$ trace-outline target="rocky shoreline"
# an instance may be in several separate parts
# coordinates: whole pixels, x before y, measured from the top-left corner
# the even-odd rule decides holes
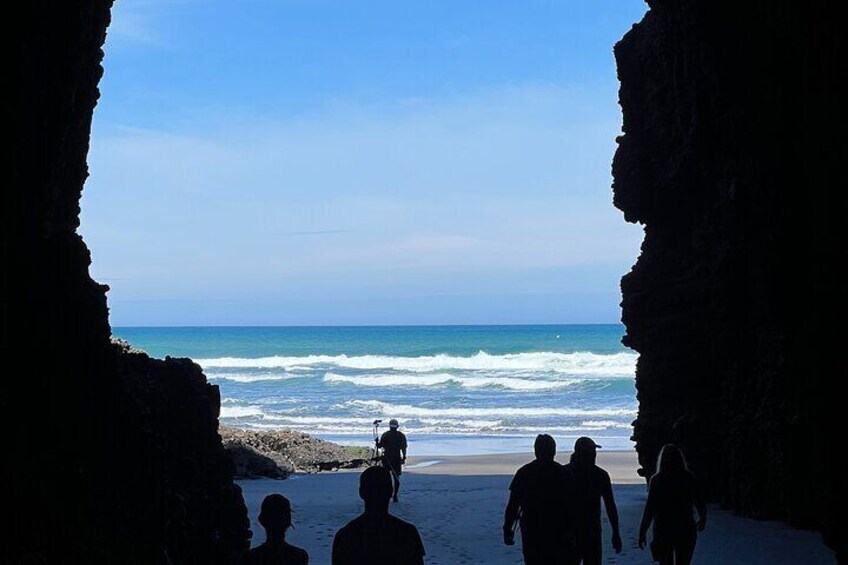
[[[368,449],[363,447],[343,446],[313,437],[305,433],[289,430],[250,430],[220,426],[219,431],[224,447],[234,462],[234,478],[239,479],[250,479],[262,477],[284,479],[295,472],[312,473],[342,469],[354,469],[364,466],[369,455]]]

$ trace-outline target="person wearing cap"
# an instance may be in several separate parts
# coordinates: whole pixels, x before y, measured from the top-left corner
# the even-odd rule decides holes
[[[265,497],[261,505],[258,521],[266,531],[266,541],[261,545],[248,551],[240,561],[241,565],[308,565],[308,554],[304,549],[288,544],[285,539],[286,531],[292,525],[291,514],[291,506],[289,500],[281,494],[274,493]]]
[[[383,433],[377,443],[377,447],[384,449],[383,465],[392,473],[394,487],[392,500],[397,502],[400,488],[400,476],[402,473],[402,465],[405,464],[407,453],[407,440],[405,434],[398,430],[399,424],[397,419],[392,418],[389,422],[389,430]]]
[[[573,557],[568,563],[588,565],[600,565],[602,557],[601,501],[603,501],[612,530],[612,544],[616,554],[622,551],[622,543],[619,527],[619,519],[609,474],[603,469],[596,465],[597,449],[601,447],[590,438],[583,436],[575,441],[571,462],[564,467],[569,493],[570,506],[569,510],[570,520],[576,539]]]
[[[412,524],[389,514],[389,504],[393,491],[392,479],[389,469],[376,466],[367,468],[359,477],[359,494],[364,503],[364,512],[340,529],[334,537],[332,548],[332,565],[361,565],[369,563],[399,565],[423,565],[425,552],[424,546],[417,528]]]
[[[534,442],[535,460],[521,467],[515,474],[509,487],[510,495],[504,514],[503,535],[505,545],[513,545],[516,521],[520,524],[523,556],[526,565],[555,565],[565,563],[565,559],[573,552],[574,539],[568,523],[567,494],[563,466],[555,461],[556,445],[554,438],[547,434],[539,434]]]

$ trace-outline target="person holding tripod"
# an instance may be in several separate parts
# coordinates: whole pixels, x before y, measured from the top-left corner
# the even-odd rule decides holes
[[[402,473],[402,465],[405,464],[407,453],[407,440],[405,434],[398,430],[399,424],[397,419],[392,418],[389,422],[389,430],[385,432],[376,441],[377,448],[383,448],[383,456],[382,460],[383,466],[387,468],[392,475],[393,485],[393,493],[392,500],[398,503],[398,495],[400,488],[400,476]]]

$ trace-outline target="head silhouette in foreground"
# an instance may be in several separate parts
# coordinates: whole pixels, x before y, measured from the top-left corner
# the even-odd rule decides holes
[[[364,503],[364,512],[339,530],[335,536],[332,549],[332,565],[359,565],[367,563],[381,563],[399,565],[420,565],[424,563],[425,550],[417,528],[413,525],[389,514],[389,504],[393,494],[393,485],[390,471],[383,467],[369,467],[360,475],[359,494]]]
[[[556,442],[549,434],[539,434],[534,443],[536,459],[520,468],[516,473],[510,485],[510,495],[504,515],[503,532],[504,543],[513,546],[516,525],[520,526],[523,555],[526,565],[558,563],[572,550],[573,537],[566,534],[569,530],[567,507],[567,491],[563,467],[555,461]]]
[[[392,418],[389,423],[389,430],[383,433],[377,443],[377,447],[384,449],[384,455],[382,460],[383,466],[389,470],[392,476],[393,486],[393,494],[392,499],[397,503],[400,486],[400,477],[402,473],[402,466],[406,463],[407,449],[407,439],[404,433],[399,431],[399,423],[397,419]]]
[[[265,497],[262,503],[258,520],[265,530],[266,534],[266,541],[261,545],[248,551],[241,560],[242,565],[306,565],[308,561],[308,555],[306,551],[287,543],[285,539],[286,531],[292,525],[291,514],[291,506],[289,500],[281,494],[274,493]]]
[[[571,562],[592,565],[601,564],[602,554],[601,502],[603,502],[612,530],[612,544],[616,553],[621,553],[622,543],[620,535],[618,513],[614,498],[610,476],[605,470],[596,465],[597,450],[600,446],[589,437],[580,437],[575,442],[571,461],[564,469],[568,486],[569,519],[575,540],[574,554]]]
[[[695,478],[688,469],[683,453],[678,447],[672,444],[667,444],[661,449],[657,471],[650,480],[648,497],[641,522],[639,536],[639,548],[645,548],[647,531],[653,522],[653,539],[651,545],[652,557],[663,565],[687,565],[691,562],[695,547],[698,531],[703,531],[706,525],[706,508]],[[698,514],[698,521],[693,517],[696,509]]]

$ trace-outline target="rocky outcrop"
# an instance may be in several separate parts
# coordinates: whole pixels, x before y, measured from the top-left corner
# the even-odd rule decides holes
[[[89,278],[90,254],[76,230],[79,223],[79,200],[87,172],[86,160],[92,115],[98,96],[103,44],[111,5],[111,0],[60,2],[34,0],[17,5],[5,75],[9,100],[3,105],[12,157],[3,186],[0,229],[2,233],[1,353],[8,369],[15,359],[23,370],[4,370],[4,385],[0,391],[0,426],[9,431],[3,451],[24,460],[0,465],[0,479],[7,493],[2,501],[13,522],[0,533],[0,562],[17,563],[23,556],[52,563],[164,563],[222,563],[245,546],[249,533],[245,507],[217,432],[218,395],[197,366],[186,360],[154,360],[111,343],[105,294],[108,289]]]
[[[633,431],[644,473],[652,473],[660,446],[669,440],[682,444],[695,471],[705,480],[712,498],[749,516],[783,519],[799,527],[822,529],[826,541],[846,560],[845,482],[837,462],[847,454],[839,389],[845,371],[838,358],[846,316],[845,289],[837,270],[847,257],[841,224],[848,213],[842,170],[846,162],[845,109],[838,86],[846,78],[844,29],[831,10],[801,2],[712,2],[703,0],[653,1],[645,18],[616,45],[624,133],[613,163],[615,202],[629,221],[645,224],[645,237],[638,262],[622,281],[625,343],[640,353],[636,375],[640,410]]]
[[[251,479],[262,478],[283,479],[287,478],[295,471],[287,459],[275,453],[263,453],[258,449],[248,445],[232,444],[225,447],[234,465],[234,479]]]
[[[220,433],[225,447],[234,461],[236,478],[254,478],[258,477],[285,478],[294,471],[310,473],[332,470],[358,468],[364,466],[369,455],[367,448],[342,446],[316,438],[304,433],[290,430],[245,430],[236,428],[220,427]]]

